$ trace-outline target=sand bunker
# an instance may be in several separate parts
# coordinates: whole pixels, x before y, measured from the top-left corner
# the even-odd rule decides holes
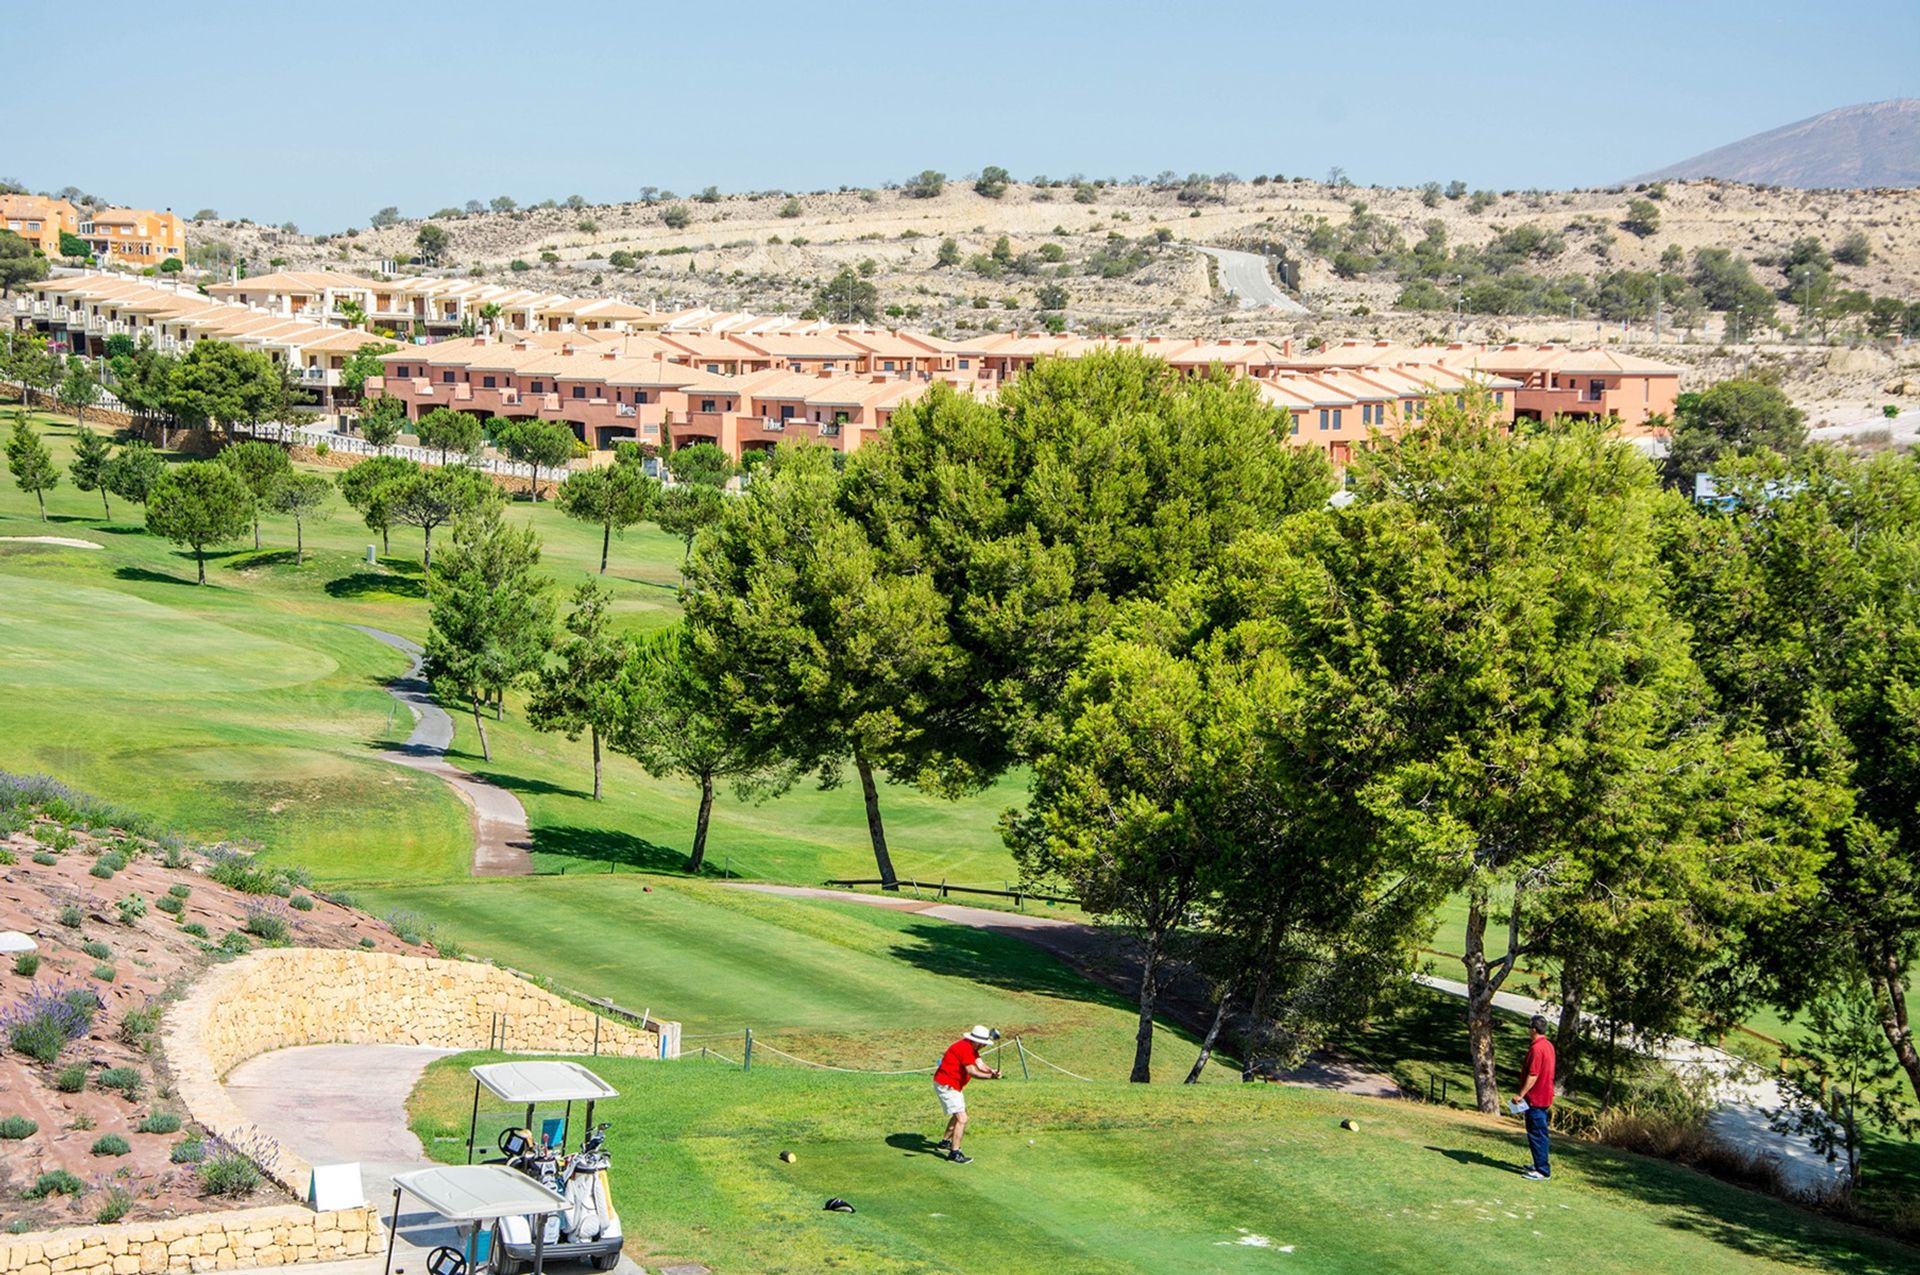
[[[81,539],[52,536],[0,536],[0,542],[13,542],[42,544],[85,549],[99,549],[104,547],[97,543]]]

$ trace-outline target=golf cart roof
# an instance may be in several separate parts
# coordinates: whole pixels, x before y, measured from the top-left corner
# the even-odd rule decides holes
[[[588,1069],[578,1063],[558,1061],[530,1061],[489,1064],[472,1067],[471,1072],[477,1082],[498,1098],[512,1103],[531,1103],[605,1099],[617,1096],[617,1091]]]
[[[565,1199],[535,1180],[503,1165],[459,1165],[432,1168],[394,1175],[394,1185],[414,1196],[432,1210],[450,1221],[483,1221],[497,1218],[557,1212],[565,1207]]]

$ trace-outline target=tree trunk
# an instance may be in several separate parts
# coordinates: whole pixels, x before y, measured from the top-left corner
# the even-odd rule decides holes
[[[204,563],[204,550],[196,545],[195,550],[198,575],[197,583],[203,585],[207,582]]]
[[[103,481],[99,489],[103,505],[103,515],[106,520],[111,520],[111,513],[110,504],[108,498],[109,492]]]
[[[589,724],[589,730],[593,775],[592,798],[596,802],[602,800],[602,759],[600,738],[596,726]]]
[[[599,572],[601,576],[605,574],[607,569],[610,545],[611,521],[603,524],[603,541]]]
[[[257,552],[262,546],[261,542],[260,521],[257,513],[253,523],[254,539],[254,546]]]
[[[713,775],[709,772],[701,774],[701,796],[692,851],[688,867],[689,872],[698,875],[703,866],[710,815],[713,799]]]
[[[887,847],[872,768],[863,752],[855,752],[856,767],[860,777],[870,837],[882,886],[885,890],[898,890],[898,882]]]
[[[301,566],[304,562],[303,519],[296,513],[296,565]]]
[[[473,716],[483,753],[483,760],[490,763],[491,759],[490,750],[482,713],[481,696],[476,692],[470,696]]]
[[[1220,992],[1209,1028],[1202,1041],[1198,1055],[1184,1082],[1189,1085],[1197,1083],[1210,1059],[1214,1046],[1223,1024],[1228,1006],[1234,990],[1234,984],[1230,981]]]
[[[383,527],[381,528],[382,556],[390,556],[389,528]]]
[[[423,527],[423,576],[430,586],[431,574],[431,545],[432,527]]]
[[[48,521],[47,516],[44,495],[44,490],[36,490],[35,494],[38,502],[40,518],[42,522]]]
[[[1584,976],[1577,965],[1563,963],[1560,982],[1561,1010],[1556,1038],[1555,1088],[1557,1093],[1571,1093],[1576,1065],[1580,1060],[1582,1040],[1580,1006],[1584,991]]]
[[[1517,889],[1509,922],[1508,951],[1499,961],[1488,962],[1485,949],[1488,895],[1486,884],[1477,881],[1470,889],[1463,959],[1468,989],[1467,1018],[1470,1060],[1473,1072],[1478,1110],[1485,1114],[1498,1114],[1499,1094],[1493,1038],[1494,1026],[1493,998],[1517,959],[1520,896]]]
[[[1130,1083],[1151,1083],[1150,1073],[1154,1008],[1158,990],[1157,982],[1162,936],[1158,931],[1148,931],[1139,986],[1139,1009],[1134,1060],[1129,1078]]]
[[[1864,953],[1870,985],[1879,1011],[1883,1030],[1916,1096],[1920,1098],[1920,1051],[1916,1050],[1905,994],[1905,972],[1899,960],[1892,952],[1882,949],[1875,952]]]

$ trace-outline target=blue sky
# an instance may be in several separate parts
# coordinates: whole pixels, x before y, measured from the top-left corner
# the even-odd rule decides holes
[[[285,4],[267,0],[159,5],[94,0],[82,21],[58,5],[9,5],[0,22],[8,47],[9,125],[0,136],[0,174],[39,190],[71,184],[117,201],[338,230],[391,203],[410,216],[504,192],[523,202],[578,193],[597,203],[633,197],[640,187],[807,190],[896,181],[929,166],[957,176],[996,163],[1020,177],[1203,171],[1323,175],[1337,163],[1362,185],[1460,179],[1493,189],[1603,184],[1840,105],[1920,94],[1920,6],[1913,0],[1713,0],[1433,3],[1066,2],[615,3],[569,0]]]

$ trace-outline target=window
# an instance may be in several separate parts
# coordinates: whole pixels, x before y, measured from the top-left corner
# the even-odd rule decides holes
[[[785,421],[793,418],[795,411],[794,407],[790,405],[782,405],[779,410],[779,419]]]
[[[531,384],[531,393],[538,394],[544,393],[544,383],[540,380],[534,380]]]
[[[882,371],[891,372],[895,370],[895,362],[892,360],[884,360],[882,363]]]
[[[966,358],[962,358],[958,360],[958,366],[960,370],[966,370],[970,368],[970,360]]]
[[[586,396],[586,386],[577,384],[572,387],[571,397],[575,399],[584,399]]]
[[[714,399],[703,399],[699,410],[704,413],[713,413],[716,409]]]
[[[643,404],[649,402],[646,390],[635,390],[633,401],[637,404]]]
[[[1504,405],[1504,391],[1496,390],[1493,396],[1494,406],[1499,407]]]
[[[1330,414],[1328,409],[1318,409],[1318,427],[1321,431],[1325,431],[1329,429]]]
[[[485,375],[483,378],[483,388],[496,388],[496,377],[492,375]]]
[[[1339,431],[1342,427],[1342,409],[1333,409],[1332,414],[1332,427],[1334,431]]]
[[[718,374],[719,369],[717,363],[709,362],[705,367],[706,372],[713,374]]]
[[[444,384],[453,384],[455,381],[455,373],[450,370],[442,372],[442,380]]]
[[[1290,434],[1297,435],[1299,431],[1299,421],[1297,416],[1292,416],[1291,423]]]

